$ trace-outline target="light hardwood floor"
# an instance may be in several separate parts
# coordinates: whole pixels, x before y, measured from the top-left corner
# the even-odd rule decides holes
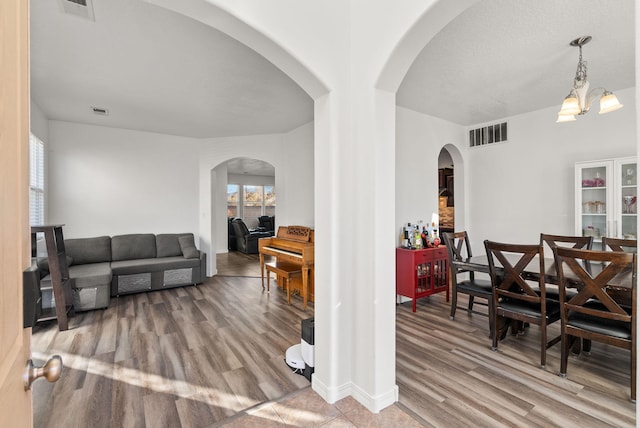
[[[479,315],[468,316],[466,311],[457,309],[455,320],[448,320],[450,304],[446,302],[443,293],[418,300],[417,313],[412,313],[410,302],[397,307],[396,325],[397,337],[397,382],[400,393],[400,402],[423,419],[428,427],[475,426],[568,427],[572,426],[591,427],[636,427],[636,405],[629,401],[630,352],[594,342],[590,355],[570,356],[566,380],[558,376],[560,365],[560,344],[555,345],[547,351],[547,364],[545,369],[540,369],[540,329],[532,325],[523,336],[508,336],[499,343],[497,352],[491,352],[487,318]],[[548,327],[548,337],[555,337],[560,331],[559,322]],[[467,300],[460,294],[459,305],[466,306]]]
[[[629,352],[594,343],[591,356],[570,357],[568,379],[559,378],[559,345],[549,349],[547,370],[539,370],[538,329],[533,325],[524,336],[508,337],[495,353],[489,349],[487,318],[458,311],[455,321],[448,320],[449,306],[442,294],[419,300],[417,312],[412,314],[410,303],[397,306],[397,382],[400,392],[400,402],[377,415],[371,414],[351,398],[329,405],[321,401],[303,377],[292,373],[283,363],[284,350],[300,340],[300,321],[313,315],[313,303],[305,313],[297,295],[288,306],[283,292],[273,287],[270,296],[263,292],[254,266],[248,266],[241,277],[218,276],[207,280],[203,285],[125,296],[113,300],[108,310],[81,313],[71,320],[71,330],[59,333],[55,322],[39,324],[34,330],[32,348],[35,360],[41,364],[50,354],[61,353],[66,367],[62,378],[54,385],[41,380],[34,384],[34,417],[35,427],[135,427],[280,426],[441,426],[635,426],[635,405],[628,402]],[[551,326],[550,335],[558,332],[559,326]],[[466,305],[462,296],[458,304]]]

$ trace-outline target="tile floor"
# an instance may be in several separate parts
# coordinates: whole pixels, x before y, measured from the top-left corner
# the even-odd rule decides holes
[[[370,412],[352,397],[348,397],[333,404],[327,403],[309,387],[291,394],[275,402],[268,402],[247,410],[230,419],[224,421],[220,426],[227,428],[262,428],[288,426],[303,427],[400,427],[407,428],[424,426],[406,412],[397,404],[388,407],[376,414]]]

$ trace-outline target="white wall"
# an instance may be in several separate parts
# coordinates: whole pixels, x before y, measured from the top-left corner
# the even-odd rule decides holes
[[[198,235],[198,143],[195,139],[58,121],[49,121],[49,184],[48,188],[49,204],[49,222],[65,224],[64,233],[67,238],[134,233],[168,233],[191,232]]]
[[[622,110],[599,116],[597,109],[571,123],[555,123],[558,106],[508,118],[509,142],[469,149],[469,205],[471,214],[469,228],[472,232],[474,252],[482,251],[482,240],[487,239],[525,243],[538,242],[540,233],[573,234],[575,218],[574,195],[574,163],[578,161],[595,160],[625,156],[634,156],[636,152],[636,112],[634,87],[624,90],[617,90],[616,94],[625,106]]]
[[[433,213],[438,213],[438,181],[439,155],[444,145],[454,145],[464,154],[467,150],[464,144],[466,132],[464,127],[444,120],[432,117],[401,107],[397,107],[396,114],[396,230],[398,245],[401,227],[409,222],[413,224],[420,220],[430,221]],[[463,225],[465,206],[463,185],[457,182],[465,176],[462,165],[455,164],[454,186],[455,196],[456,228]]]
[[[436,208],[437,176],[437,154],[443,145],[452,142],[463,153],[463,166],[455,162],[456,230],[468,229],[471,236],[474,254],[483,253],[482,240],[487,239],[526,243],[538,242],[540,232],[559,234],[573,234],[575,217],[574,196],[574,163],[578,161],[593,160],[636,155],[636,126],[635,88],[615,91],[625,105],[624,109],[605,115],[599,115],[596,110],[570,123],[555,124],[558,106],[508,118],[509,142],[468,149],[467,128],[453,124],[402,108],[397,111],[396,168],[397,186],[396,219],[398,231],[403,222],[424,219]],[[464,183],[466,223],[459,223],[458,214],[461,188],[457,180],[462,171],[466,176]],[[424,166],[406,159],[415,159],[418,154],[423,154]],[[418,190],[424,191],[422,199],[415,196]]]
[[[49,138],[48,120],[38,105],[31,99],[30,108],[30,131],[37,137],[46,144]]]

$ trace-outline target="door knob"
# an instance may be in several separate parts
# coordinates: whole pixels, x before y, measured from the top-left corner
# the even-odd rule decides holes
[[[43,377],[50,382],[54,382],[58,380],[62,372],[63,365],[62,358],[58,355],[54,355],[41,367],[34,367],[32,359],[28,360],[23,378],[24,382],[25,391],[30,389],[33,382],[38,378]]]

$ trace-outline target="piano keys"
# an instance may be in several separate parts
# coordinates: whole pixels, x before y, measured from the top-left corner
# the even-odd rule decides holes
[[[301,267],[302,275],[302,279],[301,284],[294,279],[291,284],[291,288],[301,288],[300,293],[303,298],[304,309],[306,309],[308,299],[313,301],[314,289],[313,273],[314,259],[314,233],[312,229],[302,226],[279,226],[276,237],[263,238],[259,239],[258,243],[263,289],[264,287],[264,255],[274,256],[278,262],[285,262],[294,264]]]

